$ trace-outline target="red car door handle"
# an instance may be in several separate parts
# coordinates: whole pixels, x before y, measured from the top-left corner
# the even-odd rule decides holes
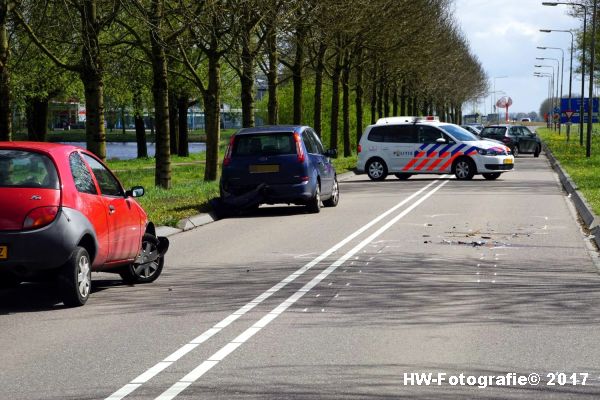
[[[115,207],[113,205],[109,205],[109,213],[112,214],[115,212]]]

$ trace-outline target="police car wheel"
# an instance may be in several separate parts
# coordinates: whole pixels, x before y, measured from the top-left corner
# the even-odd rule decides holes
[[[467,158],[461,158],[455,163],[454,170],[455,175],[458,180],[468,180],[472,179],[475,174],[476,167],[474,163],[471,159]]]
[[[409,179],[412,175],[413,174],[397,173],[393,175],[395,175],[399,180],[405,180]]]
[[[384,180],[387,176],[387,167],[384,161],[380,159],[374,159],[369,161],[366,167],[367,173],[370,179],[375,181],[379,181]]]
[[[501,173],[482,173],[483,177],[487,180],[494,180],[500,177]]]

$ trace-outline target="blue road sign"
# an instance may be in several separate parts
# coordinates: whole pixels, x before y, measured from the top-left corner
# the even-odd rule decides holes
[[[565,112],[569,110],[573,112],[570,122],[577,124],[580,122],[580,110],[581,98],[572,98],[569,106],[569,98],[562,98],[561,101],[560,116],[561,116],[560,120],[562,124],[568,122],[568,119]],[[599,98],[592,98],[592,121],[595,123],[599,122],[598,116],[599,114]],[[584,112],[586,115],[587,120],[588,104],[588,98],[584,98]]]

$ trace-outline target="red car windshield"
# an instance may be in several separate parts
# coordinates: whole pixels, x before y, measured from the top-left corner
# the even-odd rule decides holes
[[[38,153],[20,150],[16,150],[0,149],[0,187],[35,188],[59,189],[59,183],[56,169],[52,161],[46,156]]]

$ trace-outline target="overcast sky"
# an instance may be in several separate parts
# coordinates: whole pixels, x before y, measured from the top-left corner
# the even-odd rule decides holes
[[[570,6],[562,5],[553,7],[541,5],[542,0],[456,0],[455,15],[469,41],[472,51],[479,59],[489,78],[490,91],[493,91],[494,77],[507,76],[495,79],[497,91],[503,91],[512,98],[513,103],[508,112],[539,112],[541,102],[548,96],[548,79],[533,77],[535,64],[556,65],[556,60],[535,60],[536,56],[561,59],[562,55],[560,50],[538,50],[537,45],[564,48],[565,60],[563,91],[564,98],[568,96],[571,35],[567,33],[541,33],[539,29],[556,29],[560,30],[579,29],[582,21],[567,15]],[[581,84],[580,75],[573,74],[573,94],[581,92]],[[481,101],[478,110],[490,113],[490,96],[485,99],[485,111]],[[473,107],[469,105],[462,111],[469,114]],[[551,68],[544,68],[540,71],[551,72]],[[574,71],[576,66],[574,58]]]

